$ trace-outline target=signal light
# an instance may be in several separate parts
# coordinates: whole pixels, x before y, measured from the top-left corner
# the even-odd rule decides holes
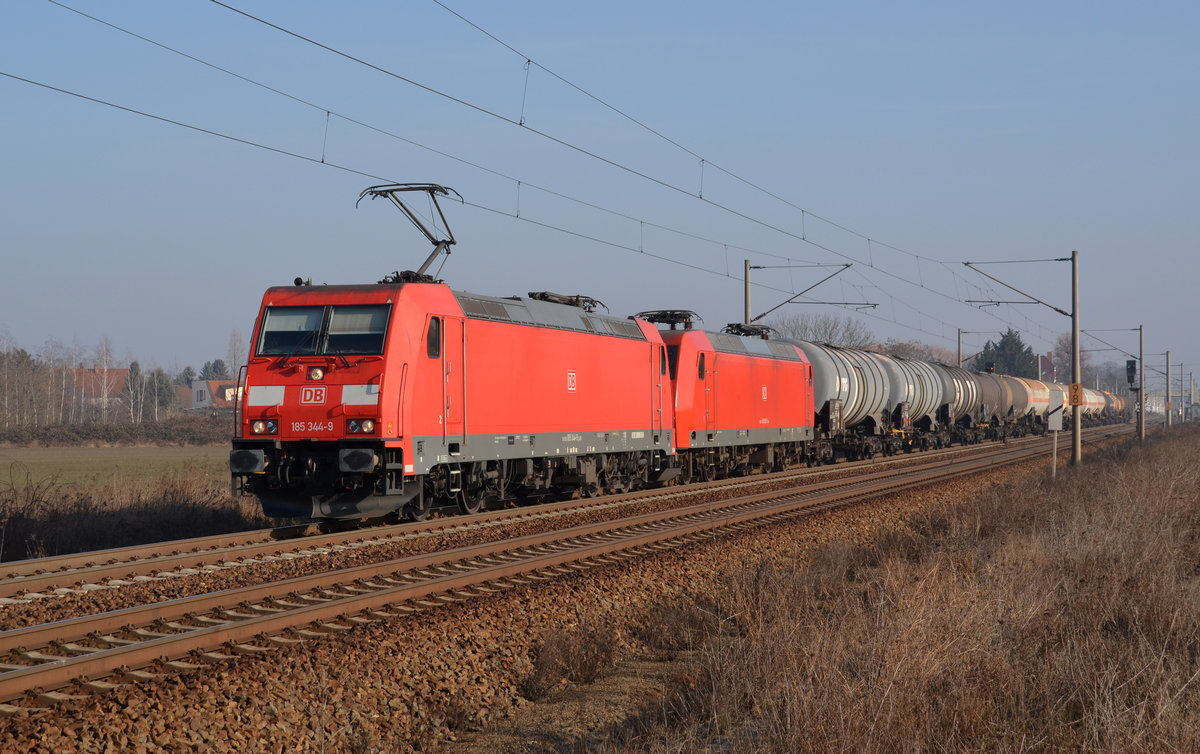
[[[1133,385],[1136,380],[1137,372],[1137,361],[1132,359],[1126,361],[1126,372],[1128,381],[1130,385]]]
[[[987,373],[995,373],[995,362],[986,362],[985,367]]]

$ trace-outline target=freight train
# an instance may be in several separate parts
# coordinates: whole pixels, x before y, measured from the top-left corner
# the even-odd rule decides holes
[[[765,332],[733,325],[721,332],[699,329],[690,310],[658,310],[624,318],[599,313],[595,299],[546,293],[500,297],[457,291],[425,274],[433,255],[419,272],[397,273],[375,284],[316,286],[303,282],[268,289],[263,297],[242,382],[230,463],[233,491],[257,496],[267,516],[348,519],[398,514],[420,520],[435,506],[457,506],[464,514],[520,501],[602,493],[874,456],[1044,432],[1052,391],[1064,386],[822,344],[764,337]],[[1082,413],[1088,421],[1124,417],[1124,398],[1086,389]],[[397,187],[372,187],[380,196]]]

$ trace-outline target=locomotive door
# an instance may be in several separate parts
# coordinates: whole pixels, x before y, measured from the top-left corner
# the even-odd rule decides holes
[[[715,376],[716,356],[713,352],[711,361],[706,357],[710,355],[702,351],[698,357],[698,377],[704,393],[704,414],[703,427],[706,432],[711,432],[715,426],[716,418]]]
[[[464,319],[460,317],[446,316],[444,320],[444,345],[442,349],[443,394],[444,400],[443,413],[445,441],[458,446],[461,453],[461,444],[465,439],[464,415],[465,373],[465,338]]]
[[[660,345],[656,349],[652,346],[651,353],[651,382],[652,386],[651,404],[651,425],[653,433],[662,440],[663,429],[663,406],[664,384],[667,379],[667,359],[665,347]]]
[[[713,432],[717,429],[719,421],[718,412],[718,387],[717,382],[719,374],[719,355],[714,351],[711,355],[710,369],[706,379],[706,411],[707,423],[706,428],[709,432]]]

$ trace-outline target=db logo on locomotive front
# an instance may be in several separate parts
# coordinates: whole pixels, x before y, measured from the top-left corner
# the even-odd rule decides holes
[[[302,405],[324,405],[326,401],[326,386],[303,386],[301,390],[299,403]]]

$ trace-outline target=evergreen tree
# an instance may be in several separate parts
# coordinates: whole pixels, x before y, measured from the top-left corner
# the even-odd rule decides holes
[[[1027,378],[1037,378],[1037,361],[1031,347],[1024,344],[1018,332],[1009,327],[996,344],[989,340],[974,361],[975,371],[986,371],[989,363],[993,364],[995,373]]]
[[[221,380],[230,379],[231,375],[225,361],[221,359],[216,359],[209,362],[205,362],[199,374],[199,379],[204,381],[213,380]]]

